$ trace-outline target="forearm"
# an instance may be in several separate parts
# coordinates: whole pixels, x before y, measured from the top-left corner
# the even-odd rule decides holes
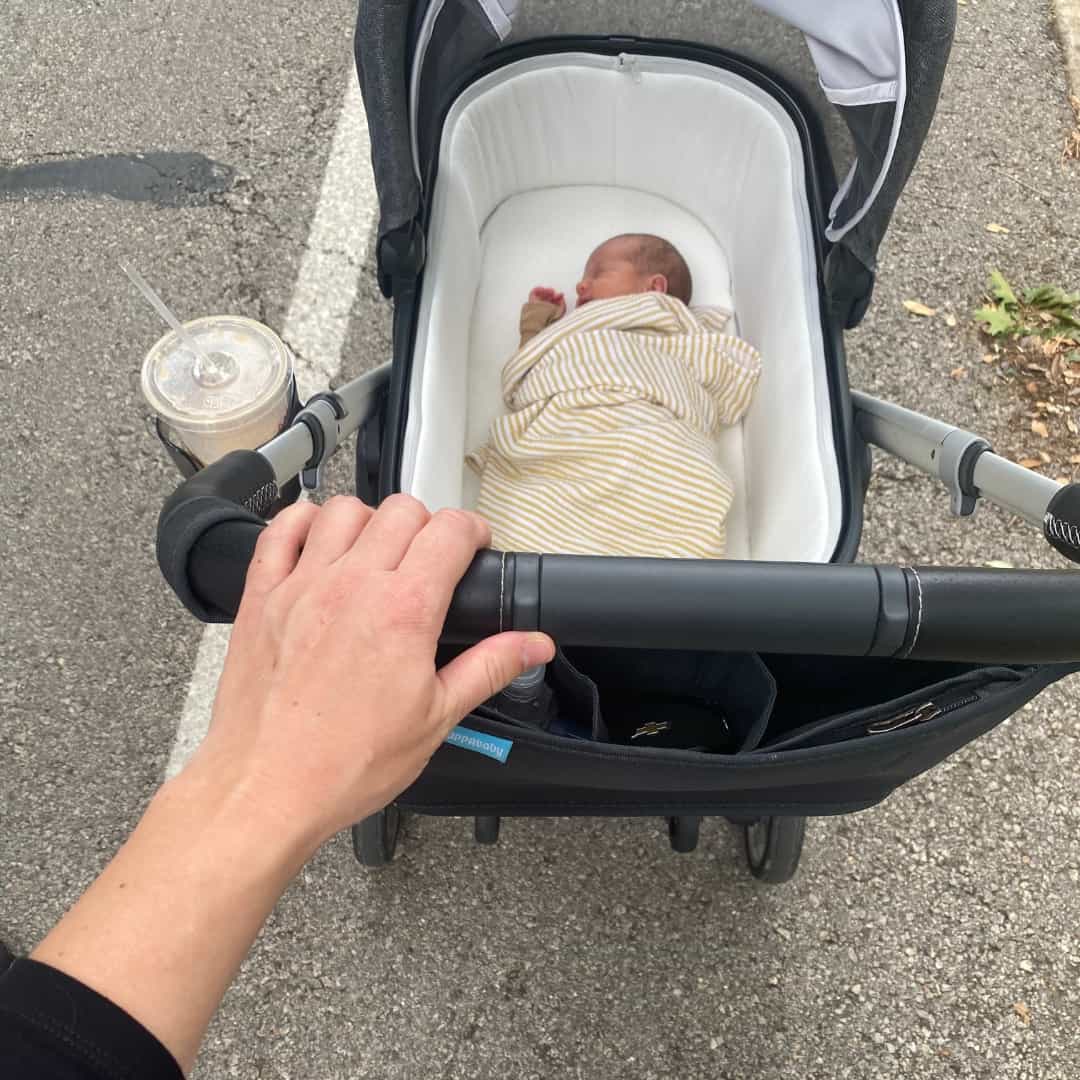
[[[114,1001],[157,1036],[186,1071],[191,1068],[209,1021],[257,934],[284,889],[316,847],[315,838],[293,835],[285,823],[260,820],[260,807],[227,784],[208,778],[194,765],[157,792],[135,832],[97,880],[31,956],[67,973]]]

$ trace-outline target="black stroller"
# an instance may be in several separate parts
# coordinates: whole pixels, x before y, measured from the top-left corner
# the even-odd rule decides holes
[[[561,645],[546,677],[559,709],[541,730],[490,707],[469,716],[398,803],[353,829],[357,857],[371,867],[392,858],[403,812],[474,816],[477,841],[494,842],[504,815],[652,815],[667,819],[674,850],[692,850],[702,816],[724,817],[744,827],[749,870],[764,881],[785,881],[797,868],[807,816],[862,810],[991,728],[1080,663],[1080,580],[1075,573],[855,565],[872,443],[943,480],[960,516],[985,496],[1039,527],[1062,555],[1080,562],[1080,494],[1000,458],[976,435],[848,390],[842,334],[866,313],[874,282],[875,254],[932,119],[955,24],[955,0],[862,0],[578,4],[507,0],[362,1],[355,43],[381,209],[377,253],[380,285],[395,307],[393,362],[305,405],[285,432],[259,450],[236,451],[192,476],[168,501],[159,522],[159,558],[164,575],[189,609],[206,621],[231,619],[262,518],[281,504],[298,473],[309,487],[341,439],[357,430],[356,492],[370,502],[403,489],[431,506],[470,505],[476,493],[463,461],[498,409],[498,368],[512,349],[512,313],[536,280],[566,285],[592,245],[615,232],[655,232],[672,239],[692,264],[696,302],[728,305],[766,366],[751,412],[719,447],[739,496],[728,523],[729,560],[702,561],[482,552],[458,589],[441,645],[445,655],[499,629],[542,628]]]

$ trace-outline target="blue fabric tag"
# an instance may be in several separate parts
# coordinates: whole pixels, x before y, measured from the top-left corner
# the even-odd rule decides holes
[[[505,763],[513,744],[513,740],[506,739],[457,725],[447,737],[446,742],[458,747],[483,754],[496,760],[501,764]]]

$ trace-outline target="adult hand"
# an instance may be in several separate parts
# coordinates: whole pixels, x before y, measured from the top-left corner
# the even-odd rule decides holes
[[[300,867],[331,834],[381,808],[409,784],[460,718],[523,671],[554,656],[554,645],[546,635],[510,632],[487,639],[436,671],[434,651],[454,589],[478,549],[490,543],[489,527],[474,514],[458,511],[428,512],[418,501],[401,495],[388,498],[376,512],[353,498],[334,498],[321,508],[302,503],[283,512],[263,531],[250,567],[207,737],[185,769],[157,793],[132,836],[102,874],[34,952],[33,958],[67,973],[113,1001],[157,1036],[183,1068],[190,1068],[210,1018],[269,912]]]
[[[383,807],[413,781],[460,718],[529,667],[552,659],[555,647],[547,635],[509,632],[487,639],[436,671],[435,649],[455,587],[479,549],[490,544],[490,530],[481,517],[465,511],[443,510],[432,515],[414,498],[394,494],[375,511],[352,497],[336,497],[320,508],[304,503],[285,510],[262,532],[251,564],[215,704],[210,732],[191,764],[201,769],[211,761],[235,774],[238,784],[268,812],[291,822],[308,819],[314,844]]]

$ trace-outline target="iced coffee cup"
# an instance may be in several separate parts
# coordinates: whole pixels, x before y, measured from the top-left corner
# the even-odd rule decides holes
[[[279,434],[287,420],[293,385],[293,357],[284,342],[262,323],[240,316],[221,315],[196,319],[184,324],[186,335],[170,332],[156,343],[145,358],[142,370],[142,392],[171,439],[204,467],[235,449],[256,449]]]

